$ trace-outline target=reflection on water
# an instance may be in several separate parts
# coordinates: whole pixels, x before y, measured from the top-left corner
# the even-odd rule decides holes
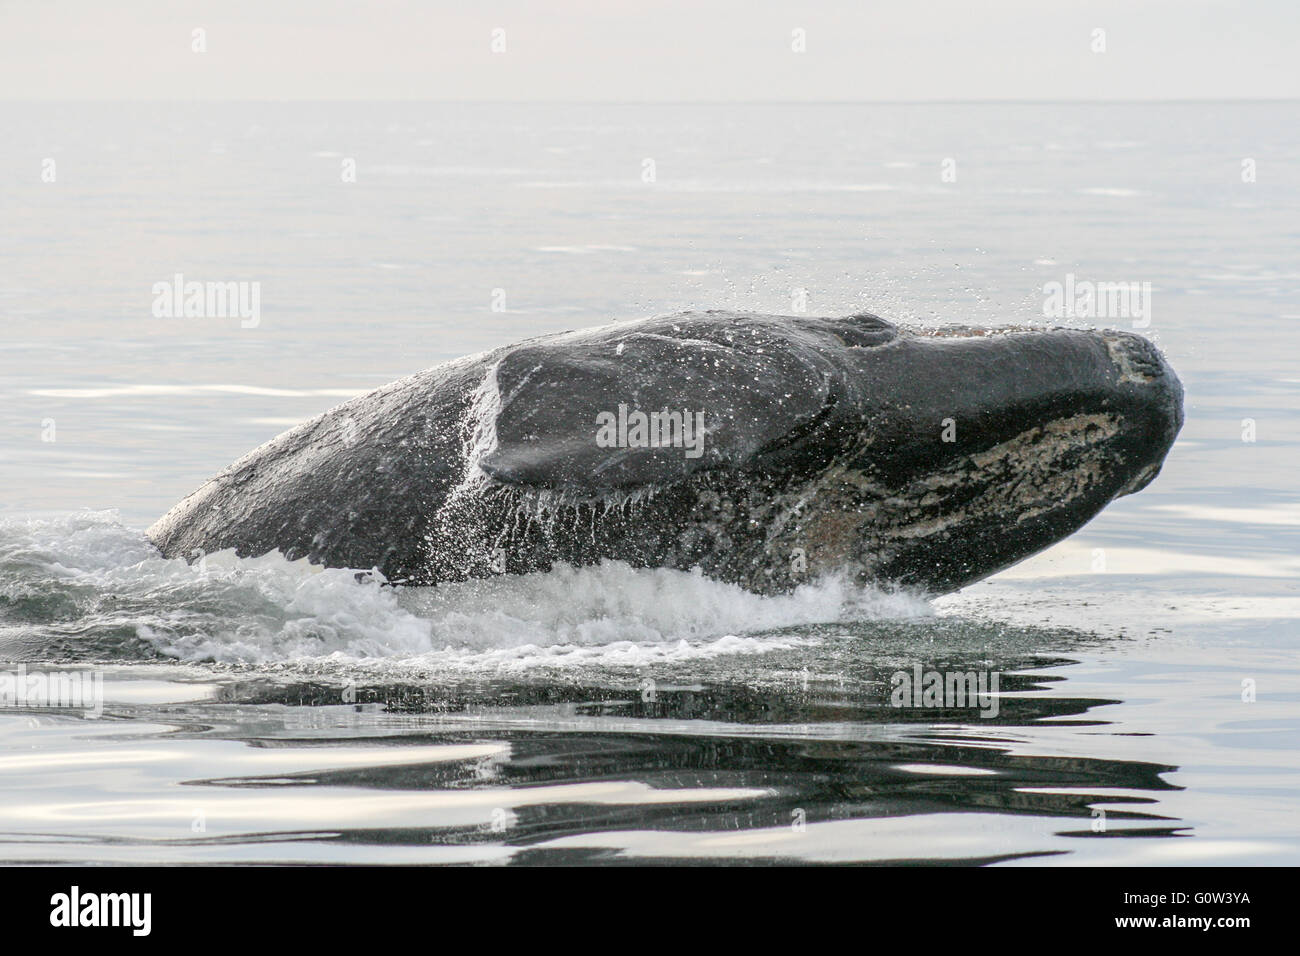
[[[314,679],[234,670],[169,670],[161,682],[156,665],[115,668],[108,674],[104,719],[34,709],[10,715],[1,762],[0,854],[5,860],[509,862],[513,863],[895,861],[989,862],[1074,854],[1083,842],[1118,837],[1148,841],[1191,834],[1195,828],[1160,808],[1161,796],[1181,789],[1167,780],[1177,765],[1057,749],[1074,735],[1109,736],[1117,729],[1096,711],[1122,702],[1069,694],[1070,644],[1087,654],[1101,640],[1093,636],[945,620],[925,622],[873,622],[748,666],[743,680],[720,679],[736,663],[659,669],[619,668],[527,678],[426,679],[377,683],[350,680],[347,670]],[[981,718],[977,707],[895,707],[892,676],[916,665],[937,671],[999,674],[996,715]]]

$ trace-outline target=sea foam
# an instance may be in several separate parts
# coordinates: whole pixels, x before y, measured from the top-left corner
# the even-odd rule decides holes
[[[603,664],[628,665],[776,651],[816,639],[796,633],[801,625],[931,615],[930,603],[916,595],[858,587],[836,576],[809,583],[787,594],[764,597],[689,571],[635,568],[615,560],[582,569],[560,564],[550,571],[417,588],[384,586],[377,578],[345,569],[327,569],[277,554],[239,559],[232,550],[212,554],[192,565],[159,556],[140,531],[123,526],[113,512],[83,512],[72,515],[0,518],[0,647],[17,656],[89,660],[154,658],[222,663],[341,662],[385,659],[461,669]]]

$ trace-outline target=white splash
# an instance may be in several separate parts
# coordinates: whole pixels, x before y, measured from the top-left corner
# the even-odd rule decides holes
[[[787,595],[763,597],[694,573],[662,569],[636,569],[620,562],[418,588],[393,588],[345,569],[325,569],[275,554],[243,560],[227,550],[192,564],[161,558],[140,532],[124,527],[112,512],[83,512],[72,516],[0,519],[0,599],[37,601],[25,622],[12,615],[0,628],[0,643],[79,645],[86,659],[129,655],[128,636],[173,660],[241,663],[386,661],[462,671],[560,666],[616,665],[768,653],[816,640],[789,630],[814,624],[932,615],[930,604],[917,596],[859,588],[837,577],[810,583]]]

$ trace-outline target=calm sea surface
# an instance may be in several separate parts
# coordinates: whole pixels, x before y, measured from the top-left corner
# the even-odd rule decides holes
[[[235,104],[0,104],[0,670],[46,676],[57,669],[103,682],[93,708],[0,706],[0,862],[357,862],[446,863],[960,861],[1012,864],[1296,864],[1300,850],[1300,104],[584,106]],[[760,598],[694,575],[608,566],[430,589],[386,589],[280,558],[216,555],[193,567],[156,556],[141,531],[182,496],[251,447],[349,397],[431,364],[536,334],[697,307],[789,312],[799,289],[816,315],[868,310],[903,323],[1043,324],[1043,285],[1074,280],[1151,283],[1150,334],[1187,387],[1187,424],[1159,479],[1141,494],[1119,500],[1071,539],[1002,575],[935,602],[822,581],[785,597]],[[258,319],[156,317],[153,285],[185,280],[259,282]],[[893,675],[917,670],[998,675],[999,693],[986,708],[892,706]]]

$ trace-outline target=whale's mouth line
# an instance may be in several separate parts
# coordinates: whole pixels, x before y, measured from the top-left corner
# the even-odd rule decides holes
[[[1103,487],[1112,471],[1104,446],[1123,432],[1123,418],[1113,412],[1077,414],[1031,427],[996,445],[962,454],[944,466],[897,486],[841,462],[828,468],[810,484],[799,485],[769,503],[766,550],[780,561],[795,548],[805,548],[818,574],[857,569],[873,575],[886,570],[900,552],[961,536],[971,526],[994,523],[1012,533],[1034,520],[1068,508]],[[497,542],[510,541],[533,525],[542,529],[564,527],[599,540],[603,520],[622,520],[660,495],[698,484],[690,478],[678,485],[642,486],[632,490],[611,489],[596,495],[584,491],[522,486],[484,475],[484,486],[510,517]],[[1132,482],[1145,482],[1154,476],[1144,469]],[[1128,493],[1128,485],[1110,496]],[[719,490],[705,479],[712,493]]]
[[[1065,504],[1097,485],[1104,477],[1103,463],[1094,451],[1121,432],[1121,419],[1113,413],[1078,414],[1031,427],[1010,439],[969,455],[921,481],[925,491],[922,502],[931,501],[935,495],[950,498],[960,492],[968,498],[972,491],[983,492],[971,500],[979,504],[1001,503],[1006,517],[1018,524]],[[977,483],[972,476],[981,476]]]
[[[781,536],[806,542],[809,564],[821,571],[849,567],[868,576],[907,582],[915,556],[922,550],[931,555],[958,551],[974,528],[997,526],[1011,536],[1047,515],[1066,511],[1103,487],[1111,470],[1104,447],[1122,433],[1123,421],[1116,413],[1076,414],[1033,427],[988,448],[964,454],[942,467],[893,487],[867,472],[842,467],[829,470],[812,489],[801,493],[800,518]],[[1023,557],[1040,549],[1032,546]]]

